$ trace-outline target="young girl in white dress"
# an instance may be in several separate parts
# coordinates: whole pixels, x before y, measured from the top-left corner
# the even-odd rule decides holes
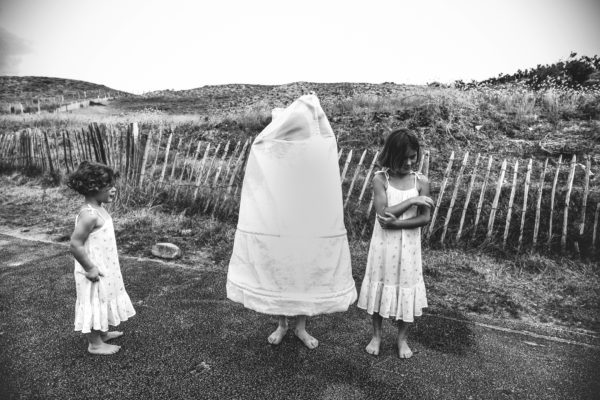
[[[75,220],[75,226],[70,243],[70,251],[75,259],[74,275],[77,293],[75,312],[75,330],[85,334],[88,341],[88,351],[93,354],[115,354],[121,347],[105,343],[120,336],[122,332],[115,331],[109,332],[109,325],[116,326],[136,314],[128,295],[125,290],[120,269],[112,219],[102,204],[112,202],[116,193],[114,183],[118,175],[107,165],[83,161],[75,172],[69,176],[67,186],[84,196],[85,200]]]
[[[414,316],[422,316],[422,308],[427,307],[426,293],[422,275],[421,254],[421,228],[430,222],[430,212],[433,202],[429,195],[429,183],[426,177],[413,171],[420,157],[420,147],[416,136],[406,129],[401,129],[393,132],[387,137],[378,162],[382,169],[373,178],[374,202],[376,217],[368,257],[365,275],[362,284],[357,306],[372,315],[373,336],[365,351],[378,356],[382,337],[382,318],[390,318],[396,320],[398,324],[397,346],[399,358],[409,358],[413,355],[407,343],[409,323],[414,322]]]

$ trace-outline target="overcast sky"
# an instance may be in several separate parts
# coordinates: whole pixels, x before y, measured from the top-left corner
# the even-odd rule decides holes
[[[0,0],[0,74],[48,76],[84,80],[135,93],[159,89],[188,89],[210,84],[241,83],[280,84],[301,81],[326,82],[389,82],[419,84],[436,81],[448,83],[458,80],[478,80],[568,58],[571,51],[590,56],[600,53],[600,0],[365,0],[361,1],[295,0],[194,0]]]

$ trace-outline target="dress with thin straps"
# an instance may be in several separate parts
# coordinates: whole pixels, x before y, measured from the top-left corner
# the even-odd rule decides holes
[[[112,218],[105,218],[95,209],[88,204],[80,212],[76,218],[75,224],[82,211],[97,214],[104,222],[101,227],[90,233],[84,245],[86,253],[90,259],[104,276],[100,277],[98,282],[92,282],[85,277],[85,269],[75,260],[74,274],[77,293],[77,299],[75,309],[75,330],[84,333],[88,333],[92,330],[107,331],[110,325],[115,326],[136,314],[123,283],[119,262]]]
[[[405,229],[383,229],[375,217],[374,227],[369,250],[365,274],[362,284],[357,306],[370,314],[377,313],[383,317],[409,322],[413,322],[415,316],[421,316],[423,308],[427,307],[426,293],[422,273],[421,248],[421,228]],[[414,176],[414,185],[411,189],[401,190],[389,185],[389,173],[385,169],[377,173],[383,173],[386,178],[387,205],[394,205],[413,197],[419,195],[417,184],[418,174],[413,172]],[[406,210],[399,218],[408,219],[417,216],[418,207],[414,206]]]

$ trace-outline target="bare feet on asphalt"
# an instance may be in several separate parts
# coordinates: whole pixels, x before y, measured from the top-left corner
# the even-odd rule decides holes
[[[89,344],[88,348],[88,352],[92,354],[104,355],[108,355],[113,354],[119,351],[120,350],[120,346],[113,345],[105,343],[103,343],[99,345],[95,345]]]
[[[286,328],[279,326],[268,338],[268,342],[271,344],[276,345],[280,344],[287,332],[287,326]]]
[[[115,339],[123,335],[123,332],[118,331],[114,331],[112,332],[101,333],[100,337],[104,343],[110,340]]]
[[[369,354],[377,356],[378,355],[380,350],[381,338],[373,337],[369,344],[366,347],[366,352]]]
[[[318,345],[319,343],[317,339],[313,337],[305,330],[300,330],[296,329],[295,331],[295,335],[302,341],[307,348],[311,349],[315,349]]]
[[[413,357],[413,353],[409,347],[405,339],[400,341],[398,341],[398,352],[399,358],[403,359],[407,359]]]

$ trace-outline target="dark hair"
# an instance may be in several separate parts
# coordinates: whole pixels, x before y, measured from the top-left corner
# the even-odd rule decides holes
[[[119,172],[104,164],[96,163],[83,160],[78,166],[76,171],[69,175],[66,183],[68,187],[83,195],[87,195],[97,193],[102,189],[114,184],[116,180],[119,176]]]
[[[399,170],[405,162],[406,154],[409,148],[417,152],[417,159],[420,160],[421,156],[420,145],[416,136],[410,131],[404,128],[400,128],[390,133],[385,140],[383,148],[378,158],[377,163],[379,167],[386,168],[393,170]]]

